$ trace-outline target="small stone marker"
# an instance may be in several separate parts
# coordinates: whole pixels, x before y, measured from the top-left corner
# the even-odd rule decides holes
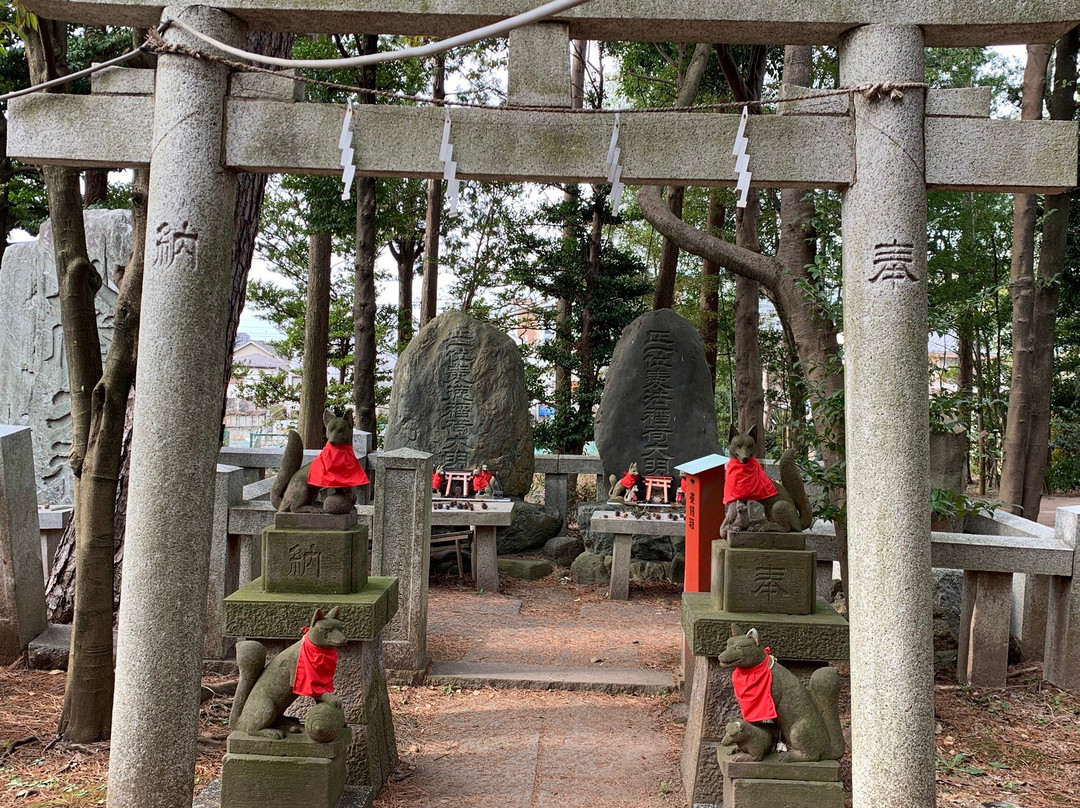
[[[644,314],[623,330],[609,367],[595,425],[596,442],[606,473],[620,476],[635,462],[641,475],[674,475],[676,465],[717,451],[716,414],[711,380],[701,339],[691,324],[668,308]]]
[[[518,348],[506,333],[456,311],[442,314],[423,328],[402,354],[396,366],[384,444],[387,451],[408,447],[433,454],[433,462],[448,469],[471,469],[486,463],[496,474],[505,496],[523,496],[531,489],[533,470],[533,437],[523,365]]]
[[[47,624],[44,592],[31,437],[30,428],[0,425],[0,665],[6,665],[18,658],[29,642],[45,630]]]

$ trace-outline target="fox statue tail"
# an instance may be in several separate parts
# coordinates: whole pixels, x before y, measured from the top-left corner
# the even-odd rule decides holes
[[[792,498],[799,514],[800,529],[805,530],[809,528],[813,521],[812,509],[806,492],[804,482],[796,464],[792,450],[788,449],[782,455],[779,461],[779,466],[781,481],[785,489]]]
[[[267,652],[265,647],[262,643],[255,641],[241,641],[236,644],[235,652],[239,673],[239,678],[229,719],[230,729],[236,729],[246,701],[255,683],[263,671],[265,665]]]
[[[290,430],[287,437],[287,444],[283,454],[280,468],[271,490],[270,500],[275,509],[279,508],[287,488],[293,476],[302,467],[304,456],[304,449],[303,442],[298,432]]]

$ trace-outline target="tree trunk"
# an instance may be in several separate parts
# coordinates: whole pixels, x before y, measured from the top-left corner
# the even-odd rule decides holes
[[[1034,332],[1035,300],[1034,249],[1037,209],[1037,196],[1017,193],[1014,197],[1013,238],[1009,288],[1013,304],[1012,327],[1012,369],[999,498],[1012,507],[1013,511],[1031,519],[1037,518],[1037,513],[1029,513],[1024,506],[1024,494],[1026,486],[1027,455],[1033,443],[1032,422],[1033,410]],[[1027,59],[1022,88],[1021,119],[1036,120],[1041,117],[1051,45],[1027,45]]]
[[[699,332],[703,342],[713,388],[715,389],[716,377],[718,312],[719,306],[719,275],[720,265],[706,258],[702,265],[702,276],[699,307],[701,311],[701,318]],[[720,238],[725,212],[719,193],[715,188],[709,192],[706,225],[706,232],[715,237]]]
[[[115,309],[113,337],[103,375],[92,393],[92,422],[75,512],[77,542],[74,617],[65,701],[58,732],[71,742],[88,742],[109,736],[113,690],[112,632],[114,599],[115,512],[122,461],[129,395],[134,384],[143,275],[149,171],[137,171],[132,197],[133,225],[133,250],[122,279]]]
[[[764,392],[759,344],[759,307],[760,287],[756,281],[737,275],[735,279],[734,322],[736,365],[736,394],[739,430],[745,432],[756,427],[761,438],[755,445],[755,456],[765,458]],[[749,190],[747,207],[737,210],[736,245],[760,254],[761,247],[758,231],[760,209],[758,190]]]
[[[375,383],[376,363],[376,340],[375,325],[376,313],[375,262],[377,252],[376,239],[376,180],[372,177],[362,177],[357,180],[356,263],[354,293],[354,335],[355,339],[354,400],[357,428],[377,436]],[[376,69],[374,65],[363,67],[362,82],[363,88],[374,88],[376,84]],[[362,50],[366,55],[378,51],[378,35],[364,35]],[[363,103],[374,103],[374,96],[363,96]]]
[[[299,421],[299,432],[306,448],[321,448],[323,444],[323,413],[326,409],[327,355],[329,336],[329,321],[332,241],[331,233],[314,233],[309,236],[308,285],[306,298],[304,344]]]
[[[427,206],[425,224],[425,241],[423,255],[420,324],[421,329],[437,315],[439,248],[442,213],[443,191],[441,179],[430,179],[427,185]],[[436,56],[433,96],[436,100],[443,100],[445,96],[445,55]]]
[[[603,225],[603,215],[606,198],[600,191],[599,187],[593,186],[593,208],[587,248],[588,269],[585,280],[585,287],[582,302],[582,324],[579,348],[581,366],[579,373],[579,417],[590,418],[598,401],[598,369],[595,365],[594,355],[595,349],[593,330],[595,296],[601,274]],[[571,453],[580,454],[584,448],[582,440],[580,445],[569,447]]]
[[[268,175],[240,173],[238,179],[234,219],[234,233],[231,260],[231,279],[228,320],[226,334],[226,355],[224,367],[222,413],[224,421],[225,396],[232,374],[233,356],[240,318],[246,301],[247,283],[259,227],[259,221]],[[250,32],[247,38],[247,50],[257,53],[282,58],[289,57],[296,34],[279,32]]]
[[[656,289],[653,306],[654,310],[673,307],[679,249],[671,240],[664,238],[658,272]],[[699,43],[695,47],[691,61],[679,85],[675,102],[676,106],[690,106],[696,97],[712,51],[712,45]],[[669,186],[666,193],[670,210],[675,216],[682,218],[685,187],[679,186]]]
[[[107,202],[108,184],[108,169],[87,169],[84,173],[84,185],[83,200],[86,207],[94,205],[103,205]]]
[[[1065,267],[1070,205],[1074,192],[1045,196],[1043,228],[1038,267],[1038,274],[1033,293],[1032,339],[1033,357],[1029,382],[1031,415],[1028,450],[1025,454],[1024,482],[1022,498],[1023,513],[1033,520],[1037,518],[1045,485],[1045,475],[1049,457],[1050,419],[1050,398],[1053,381],[1056,314],[1060,289],[1060,276]],[[1049,104],[1050,119],[1072,121],[1076,110],[1077,51],[1080,29],[1075,28],[1056,44],[1054,85]]]
[[[396,250],[392,241],[390,245],[398,266],[397,348],[398,352],[403,351],[413,337],[413,279],[420,246],[414,237],[399,240]]]

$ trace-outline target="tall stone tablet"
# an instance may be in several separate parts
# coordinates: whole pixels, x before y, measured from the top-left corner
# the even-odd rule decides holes
[[[641,475],[674,475],[676,465],[717,451],[717,431],[713,388],[701,339],[691,324],[668,308],[644,314],[623,330],[607,372],[604,389],[595,424],[595,440],[607,474],[623,475],[631,463],[636,463]]]
[[[508,496],[524,496],[532,485],[534,447],[522,358],[512,339],[494,327],[456,311],[443,314],[424,327],[401,355],[396,366],[384,446],[387,451],[406,447],[432,453],[432,463],[450,469],[466,469],[487,463]]]
[[[64,504],[73,502],[73,480],[68,460],[72,437],[70,390],[50,221],[43,223],[38,239],[8,245],[0,272],[0,423],[30,426],[32,432],[38,501],[44,504]],[[104,280],[94,299],[103,358],[112,340],[112,322],[119,277],[131,254],[131,218],[128,210],[88,210],[84,212],[88,254]]]

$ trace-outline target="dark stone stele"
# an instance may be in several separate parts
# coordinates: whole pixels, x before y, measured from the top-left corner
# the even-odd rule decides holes
[[[432,453],[434,465],[443,465],[448,469],[470,469],[485,463],[496,474],[505,496],[524,496],[531,489],[534,460],[534,446],[523,362],[518,348],[508,335],[461,312],[448,312],[432,320],[413,339],[398,360],[394,374],[384,446],[387,451],[406,447]]]
[[[718,451],[713,387],[701,339],[690,323],[669,309],[645,313],[624,329],[608,369],[602,397],[595,421],[595,440],[607,475],[621,476],[632,463],[636,463],[642,475],[675,475],[675,465]]]

